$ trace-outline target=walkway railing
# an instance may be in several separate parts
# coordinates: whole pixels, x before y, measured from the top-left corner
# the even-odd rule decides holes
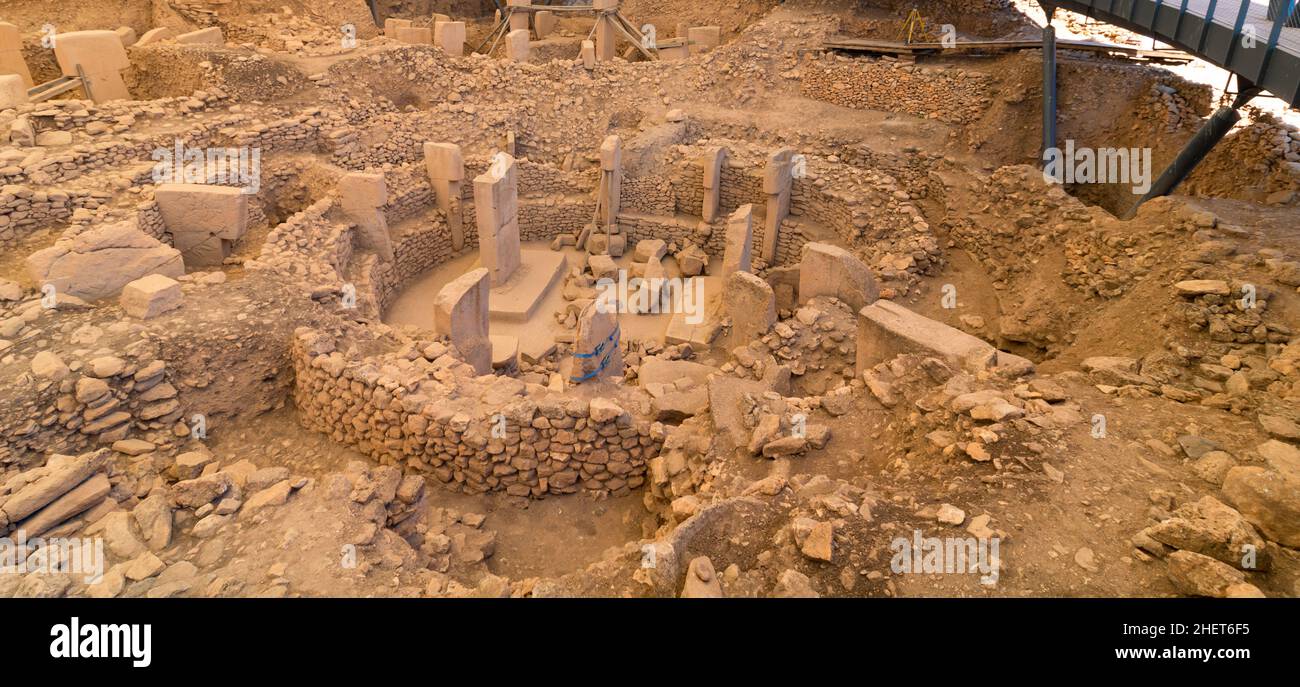
[[[1295,0],[1042,0],[1040,4],[1078,12],[1177,47],[1236,74],[1241,82],[1255,85],[1294,106],[1300,101],[1300,4]]]

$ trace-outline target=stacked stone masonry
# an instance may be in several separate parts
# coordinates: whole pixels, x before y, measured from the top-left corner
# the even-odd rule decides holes
[[[334,349],[334,339],[314,330],[300,330],[295,337],[292,354],[295,373],[295,402],[305,425],[384,463],[433,476],[450,487],[472,493],[503,491],[514,496],[534,497],[583,491],[625,495],[644,484],[648,460],[657,456],[662,445],[663,426],[622,413],[612,418],[587,401],[556,395],[526,393],[523,382],[501,377],[475,378],[470,367],[446,354],[446,347],[435,343],[425,348],[425,357],[415,360],[415,372],[399,368],[380,357],[351,359]]]

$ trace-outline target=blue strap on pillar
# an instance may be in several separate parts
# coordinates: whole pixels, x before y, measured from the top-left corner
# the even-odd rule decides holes
[[[588,380],[600,374],[612,360],[613,354],[619,345],[621,331],[621,327],[616,325],[614,331],[590,353],[574,353],[574,359],[591,359],[606,353],[599,366],[590,372],[580,377],[571,376],[570,381],[576,383]]]

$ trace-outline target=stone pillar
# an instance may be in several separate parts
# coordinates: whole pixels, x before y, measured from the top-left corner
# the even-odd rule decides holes
[[[432,45],[432,29],[429,27],[397,27],[392,35],[398,42],[415,45]]]
[[[174,247],[181,252],[186,268],[220,266],[233,250],[233,245],[246,232],[248,220],[247,197],[239,188],[201,184],[162,184],[156,187],[154,196],[167,231],[172,234]]]
[[[412,20],[406,19],[394,18],[390,17],[390,18],[385,19],[384,28],[384,34],[387,36],[392,37],[395,33],[397,29],[411,27],[413,24]]]
[[[128,56],[116,32],[104,31],[81,31],[59,34],[55,38],[55,56],[63,76],[78,76],[77,66],[80,66],[86,78],[90,97],[97,103],[131,97],[119,71],[130,67]]]
[[[553,32],[556,26],[557,22],[554,12],[547,10],[543,10],[533,13],[534,23],[534,29],[538,40],[543,40]]]
[[[702,218],[705,222],[711,223],[717,220],[719,214],[720,202],[721,173],[728,157],[728,150],[724,147],[716,147],[706,155],[703,165],[704,172],[703,176],[704,196]]]
[[[507,34],[505,43],[507,59],[518,62],[525,62],[529,59],[530,45],[530,38],[529,31],[525,29],[511,31]]]
[[[436,24],[434,32],[434,44],[450,56],[458,57],[463,56],[466,36],[466,27],[464,22],[450,21],[443,21]]]
[[[35,85],[22,53],[22,42],[20,33],[16,25],[5,22],[0,22],[0,74],[16,74],[21,77],[27,89]]]
[[[589,40],[584,40],[581,44],[581,58],[585,69],[590,70],[594,69],[596,62],[596,50],[594,42]]]
[[[30,101],[27,92],[28,87],[19,74],[0,74],[0,110],[15,108]]]
[[[746,204],[737,209],[728,219],[722,275],[726,276],[734,272],[752,272],[751,264],[753,208],[752,204]]]
[[[349,219],[359,227],[358,237],[362,246],[375,252],[382,259],[391,263],[394,259],[391,239],[382,206],[387,203],[386,181],[382,173],[351,172],[340,178],[339,189],[342,199],[342,209]]]
[[[599,298],[583,309],[579,316],[575,339],[575,347],[569,381],[573,383],[591,382],[605,377],[620,376],[624,373],[624,361],[620,346],[621,337],[617,313],[617,304]]]
[[[464,247],[464,236],[462,198],[462,184],[464,177],[464,164],[460,146],[449,143],[428,143],[424,144],[425,164],[436,196],[439,209],[445,214],[451,237],[453,250],[458,251]]]
[[[618,8],[619,4],[618,0],[593,0],[593,8],[598,12],[595,30],[595,53],[597,61],[609,61],[614,59],[616,52],[617,31],[612,20],[604,14],[598,14],[602,10],[613,10]]]
[[[787,148],[772,153],[768,158],[764,176],[764,191],[767,196],[765,230],[762,255],[770,265],[775,265],[780,225],[789,213],[793,179],[792,174],[794,151]]]
[[[509,16],[509,27],[510,31],[522,30],[528,32],[530,23],[529,14],[527,10],[516,9],[511,12]],[[526,7],[530,4],[530,0],[509,0],[508,6],[512,8],[522,7]]]
[[[619,135],[610,135],[603,140],[600,150],[601,165],[603,181],[600,202],[600,229],[608,229],[614,233],[618,232],[617,225],[621,204],[622,158],[622,143]]]
[[[799,269],[799,302],[803,303],[816,296],[833,296],[846,303],[856,312],[878,300],[879,296],[877,283],[869,267],[850,252],[840,247],[822,243],[806,243]]]
[[[439,334],[448,336],[465,361],[474,367],[479,375],[492,373],[492,345],[488,330],[490,286],[488,269],[477,268],[446,284],[435,297],[435,329]]]
[[[600,148],[601,168],[601,176],[596,195],[598,209],[595,224],[589,226],[583,237],[579,237],[579,247],[585,247],[591,255],[607,255],[613,257],[620,257],[626,249],[626,237],[622,233],[618,223],[618,216],[621,207],[622,157],[622,145],[620,136],[612,135],[604,139]]]
[[[728,348],[744,345],[761,337],[776,323],[775,296],[773,289],[764,279],[747,272],[733,272],[725,276],[722,299],[722,313],[731,323],[731,331],[728,340]]]
[[[687,33],[690,45],[690,53],[693,54],[703,53],[718,47],[721,43],[721,27],[717,26],[708,26],[704,27],[694,27],[689,29]]]
[[[517,188],[516,163],[514,158],[504,153],[498,153],[485,173],[474,179],[474,191],[477,227],[482,265],[490,272],[492,287],[500,286],[510,279],[520,264],[520,245],[517,216]]]

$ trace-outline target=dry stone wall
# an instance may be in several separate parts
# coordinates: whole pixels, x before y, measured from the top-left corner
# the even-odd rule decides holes
[[[663,441],[663,425],[636,418],[608,399],[584,400],[528,390],[524,382],[506,377],[475,377],[471,367],[449,355],[447,345],[436,342],[410,348],[410,355],[352,358],[338,351],[333,336],[306,328],[296,331],[292,354],[295,373],[295,401],[304,424],[383,463],[430,475],[452,488],[472,493],[500,491],[523,498],[586,491],[624,496],[644,484],[647,461],[657,456]]]
[[[73,189],[48,191],[38,190],[26,185],[5,185],[0,190],[0,249],[13,248],[31,232],[68,222],[77,210],[94,211],[111,200],[111,194],[104,191],[74,190]]]
[[[852,59],[829,54],[808,64],[803,80],[802,91],[808,97],[848,108],[897,112],[957,124],[967,124],[977,121],[991,105],[991,77],[978,72],[954,68],[922,66],[886,59]]]

